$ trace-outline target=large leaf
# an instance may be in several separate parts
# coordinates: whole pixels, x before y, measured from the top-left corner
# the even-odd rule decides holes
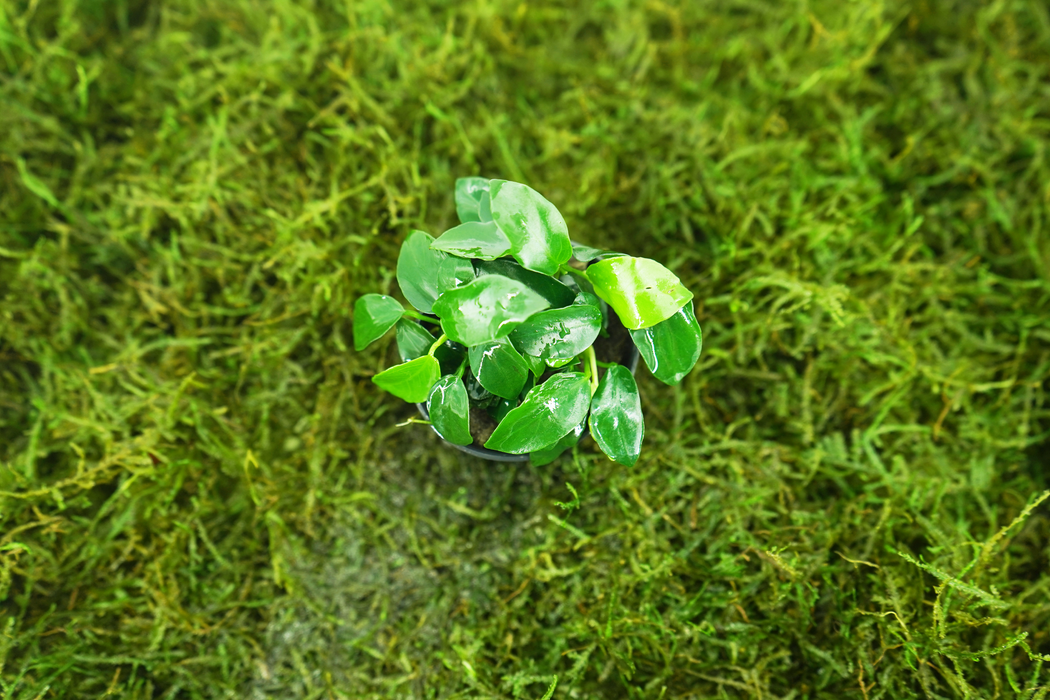
[[[565,373],[556,375],[531,390],[521,405],[509,412],[485,444],[487,448],[513,454],[536,452],[551,447],[585,418],[589,410],[591,395],[589,382],[582,373]]]
[[[507,237],[492,221],[487,222],[470,222],[464,223],[445,232],[430,247],[460,257],[490,261],[505,255],[511,250],[511,244]]]
[[[397,323],[405,311],[400,302],[389,296],[377,294],[366,294],[358,299],[355,304],[353,324],[354,340],[354,347],[356,351],[360,351],[382,336]]]
[[[460,377],[453,375],[447,375],[439,379],[433,386],[427,398],[427,408],[432,426],[442,438],[451,443],[459,445],[468,445],[473,441],[469,427],[469,403],[466,389]]]
[[[433,305],[433,311],[440,317],[443,331],[451,339],[469,347],[504,337],[532,315],[549,307],[549,302],[520,282],[500,276],[489,275],[476,280],[466,285],[447,291],[439,297]]]
[[[548,310],[533,316],[514,330],[510,337],[515,346],[525,354],[540,358],[548,362],[571,359],[591,345],[597,337],[601,329],[602,318],[600,308],[585,302],[564,308]]]
[[[402,245],[397,264],[397,277],[400,288],[407,299],[415,308],[424,313],[431,313],[433,302],[445,291],[466,283],[474,279],[475,275],[470,262],[459,257],[449,255],[441,251],[431,249],[434,238],[422,231],[412,231]]]
[[[420,403],[426,401],[431,388],[440,377],[440,366],[437,359],[429,355],[425,355],[414,360],[389,368],[374,376],[372,380],[376,385],[407,402],[414,403]]]
[[[462,223],[485,221],[490,221],[492,217],[489,208],[489,180],[481,177],[457,178],[455,185],[455,200],[458,217]]]
[[[531,462],[533,466],[542,466],[552,462],[568,449],[570,449],[578,443],[586,426],[586,421],[581,421],[581,423],[563,437],[553,446],[543,450],[531,452],[529,456]]]
[[[576,292],[568,286],[549,276],[527,270],[513,261],[503,259],[491,261],[476,262],[474,266],[478,277],[489,275],[499,275],[521,282],[546,299],[552,308],[558,308],[566,306],[572,303],[576,296]]]
[[[469,349],[469,360],[472,371],[484,388],[491,393],[506,399],[516,399],[524,386],[530,370],[529,366],[510,342],[504,338],[475,346]]]
[[[526,185],[502,180],[490,180],[491,215],[499,228],[506,234],[512,245],[511,252],[516,260],[525,268],[549,275],[554,275],[560,266],[572,257],[572,248],[565,222],[555,206],[534,190]]]
[[[670,270],[652,259],[621,256],[606,259],[591,265],[587,268],[586,275],[593,285],[595,293],[610,305],[627,328],[634,330],[650,327],[671,317],[687,302],[692,299],[692,294]]]
[[[615,461],[626,466],[633,466],[639,457],[644,433],[644,424],[639,393],[634,377],[626,367],[615,364],[606,370],[591,401],[589,424],[591,433],[603,452]]]
[[[695,365],[700,355],[702,347],[702,334],[693,309],[693,304],[689,302],[670,318],[650,328],[630,331],[633,340],[643,358],[655,377],[666,384],[677,385]]]

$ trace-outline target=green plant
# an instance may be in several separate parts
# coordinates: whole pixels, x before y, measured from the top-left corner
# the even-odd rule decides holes
[[[693,311],[692,294],[671,271],[656,261],[571,243],[565,222],[555,206],[530,187],[514,182],[473,177],[457,179],[454,198],[461,223],[436,239],[421,231],[412,231],[402,246],[397,265],[397,280],[413,311],[387,295],[366,294],[355,303],[354,346],[359,352],[394,328],[402,363],[373,376],[373,383],[408,402],[426,403],[433,428],[446,440],[457,445],[482,444],[487,448],[511,454],[529,454],[534,463],[544,464],[575,445],[587,425],[601,449],[613,460],[631,467],[639,457],[644,431],[640,399],[632,372],[622,364],[628,342],[606,344],[613,356],[599,359],[595,342],[627,333],[655,376],[666,384],[678,384],[697,362],[701,349],[701,332]],[[491,423],[491,431],[471,423]]]

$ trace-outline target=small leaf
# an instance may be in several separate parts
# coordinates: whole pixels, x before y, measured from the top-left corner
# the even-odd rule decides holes
[[[547,370],[547,364],[543,359],[528,355],[522,355],[523,358],[531,371],[537,379]]]
[[[565,222],[555,206],[534,190],[526,185],[502,180],[490,180],[490,188],[492,217],[498,227],[506,234],[512,245],[511,251],[514,257],[524,268],[551,275],[556,273],[560,265],[568,261],[572,255],[572,248]]]
[[[556,375],[531,390],[521,405],[510,411],[493,432],[484,447],[512,454],[522,454],[547,449],[556,443],[586,417],[589,409],[591,396],[589,382],[582,373],[565,373]]]
[[[469,347],[504,337],[533,314],[548,308],[548,302],[522,283],[503,277],[490,275],[476,280],[466,285],[445,292],[433,303],[433,311],[440,317],[443,331],[451,339]]]
[[[596,249],[579,243],[572,243],[573,249],[573,256],[577,261],[586,263],[595,260],[622,256],[625,254],[619,252]]]
[[[366,294],[358,299],[355,304],[353,324],[354,340],[354,349],[359,352],[381,337],[396,324],[403,314],[404,310],[400,302],[389,296],[377,294]]]
[[[527,363],[508,340],[500,339],[469,348],[469,360],[472,371],[484,388],[491,393],[506,399],[516,399],[521,392],[530,371]]]
[[[402,245],[397,264],[397,277],[399,285],[406,298],[415,308],[424,313],[432,313],[432,306],[437,297],[445,291],[467,283],[474,279],[474,271],[469,261],[430,248],[434,238],[422,231],[412,231]]]
[[[509,252],[511,246],[509,241],[493,222],[468,222],[448,230],[443,234],[431,245],[432,249],[441,251],[461,257],[478,259],[490,261],[505,255]]]
[[[485,221],[491,220],[491,214],[488,203],[489,197],[489,180],[481,177],[457,178],[455,185],[455,200],[458,217],[462,223]],[[484,201],[485,211],[480,209]]]
[[[454,375],[447,375],[439,379],[433,386],[427,398],[427,408],[433,429],[445,440],[455,445],[467,445],[473,442],[469,427],[469,403],[466,389],[461,379]]]
[[[700,356],[702,347],[702,334],[693,309],[693,304],[689,302],[670,318],[650,328],[630,331],[632,339],[654,376],[665,384],[676,385],[692,370]]]
[[[644,425],[639,393],[634,377],[626,367],[615,364],[606,370],[591,401],[589,424],[591,433],[603,452],[615,461],[626,466],[633,466],[639,457],[644,433]]]
[[[478,277],[489,275],[500,275],[521,282],[546,299],[552,308],[558,308],[570,305],[576,297],[576,293],[568,286],[549,276],[527,270],[513,261],[500,259],[492,261],[476,262],[474,266]]]
[[[420,403],[426,401],[431,388],[440,377],[440,366],[438,360],[428,354],[413,360],[387,369],[371,378],[374,384],[409,403]]]
[[[522,353],[541,358],[547,362],[571,359],[591,345],[600,333],[602,317],[600,309],[596,306],[584,303],[579,305],[537,313],[515,329],[510,336],[514,344]]]
[[[544,450],[535,451],[530,453],[530,461],[533,466],[542,466],[552,462],[563,454],[566,450],[570,449],[578,443],[582,435],[586,425],[586,419],[568,433],[553,446]]]
[[[679,278],[658,262],[645,258],[622,256],[603,260],[588,266],[586,276],[593,284],[595,293],[610,305],[628,329],[636,330],[653,326],[671,317],[694,295],[681,284]]]
[[[437,339],[417,322],[406,319],[402,319],[396,323],[396,341],[402,362],[407,362],[427,354],[430,348]]]
[[[489,409],[490,413],[497,424],[509,413],[509,411],[516,407],[518,403],[517,396],[513,399],[500,399],[494,406]]]

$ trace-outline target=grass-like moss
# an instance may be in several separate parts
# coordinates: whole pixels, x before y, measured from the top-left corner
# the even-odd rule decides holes
[[[5,698],[545,698],[886,698],[1044,698],[1050,681],[1050,505],[1038,500],[1050,483],[1050,11],[1039,0],[882,2],[735,0],[714,3],[323,0],[0,0],[0,695]],[[476,174],[528,182],[559,206],[575,240],[666,261],[695,293],[706,344],[699,368],[673,390],[639,371],[647,424],[642,460],[631,470],[608,462],[590,443],[546,468],[480,463],[447,448],[424,426],[400,426],[415,410],[373,387],[368,378],[395,360],[391,342],[353,353],[349,309],[364,292],[398,293],[393,272],[399,244],[413,227],[437,234],[454,223],[453,179]]]

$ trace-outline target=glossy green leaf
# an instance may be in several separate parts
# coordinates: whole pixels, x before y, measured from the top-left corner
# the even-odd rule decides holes
[[[360,351],[382,336],[396,324],[403,314],[404,310],[400,302],[389,296],[377,294],[366,294],[355,302],[353,323],[354,347],[356,351]]]
[[[547,362],[570,359],[582,352],[594,342],[600,332],[602,319],[600,309],[587,303],[559,309],[554,309],[536,314],[516,328],[510,335],[512,342],[522,353],[541,358]]]
[[[547,363],[541,358],[528,355],[522,355],[522,356],[529,368],[536,378],[538,378],[547,370]]]
[[[586,275],[593,285],[595,293],[610,305],[627,328],[634,330],[650,327],[671,317],[687,302],[692,299],[692,293],[683,286],[677,276],[658,262],[645,258],[623,256],[605,259],[587,267]]]
[[[529,366],[523,358],[509,341],[504,338],[471,347],[469,351],[469,359],[471,370],[485,389],[491,393],[506,399],[517,398],[521,391],[529,374]]]
[[[488,275],[500,275],[521,282],[540,295],[549,302],[551,308],[558,308],[570,305],[576,297],[576,292],[568,286],[549,276],[527,270],[511,260],[477,261],[474,266],[479,278]]]
[[[467,222],[444,232],[430,247],[460,257],[490,261],[505,255],[510,251],[511,245],[506,236],[494,223],[490,222]]]
[[[650,328],[630,331],[632,338],[642,357],[656,378],[669,385],[676,385],[693,369],[700,355],[702,347],[702,334],[693,309],[693,304],[689,302],[670,318]]]
[[[457,178],[455,185],[455,201],[458,217],[462,223],[485,221],[491,220],[491,213],[489,209],[489,180],[481,177]],[[484,203],[484,211],[481,209]]]
[[[437,359],[428,354],[413,360],[387,369],[371,378],[374,384],[409,403],[420,403],[426,401],[431,388],[440,377],[440,366]]]
[[[469,403],[466,389],[460,377],[453,375],[447,375],[439,379],[432,387],[427,398],[427,408],[432,426],[439,435],[448,442],[459,445],[467,445],[473,442],[469,427]]]
[[[583,421],[563,437],[553,446],[544,450],[535,451],[530,453],[530,461],[533,466],[542,466],[551,463],[560,456],[567,450],[575,446],[579,441],[584,431],[587,421]]]
[[[472,266],[469,261],[431,248],[434,238],[422,231],[412,231],[402,245],[397,264],[397,280],[404,295],[415,308],[424,313],[432,313],[433,302],[445,291],[467,283],[473,280],[475,276]]]
[[[591,394],[588,379],[581,373],[565,373],[556,375],[531,390],[521,405],[509,412],[485,444],[487,448],[513,454],[523,454],[547,449],[556,443],[586,417],[590,406]]]
[[[433,303],[433,311],[440,317],[443,331],[451,339],[469,347],[504,337],[532,315],[549,307],[549,302],[520,282],[501,276],[488,275],[465,285],[445,292]]]
[[[396,325],[396,336],[399,353],[403,362],[409,361],[428,354],[430,348],[437,339],[417,322],[402,318]],[[435,352],[435,357],[439,360],[442,374],[454,373],[465,358],[466,349],[457,343],[446,341]]]
[[[573,253],[573,257],[580,262],[588,262],[602,255],[605,251],[573,242],[572,245]]]
[[[401,319],[396,325],[395,331],[398,350],[402,361],[407,362],[427,354],[430,348],[436,340],[428,331],[415,321],[407,319]]]
[[[555,206],[534,190],[526,185],[502,180],[490,180],[490,188],[492,217],[498,227],[506,234],[512,245],[511,251],[515,259],[525,268],[549,275],[555,274],[559,266],[572,258],[572,248],[565,222]]]
[[[626,466],[633,466],[639,457],[644,433],[644,425],[640,398],[636,382],[629,369],[615,363],[606,370],[591,401],[589,422],[590,432],[604,453],[617,462]]]

